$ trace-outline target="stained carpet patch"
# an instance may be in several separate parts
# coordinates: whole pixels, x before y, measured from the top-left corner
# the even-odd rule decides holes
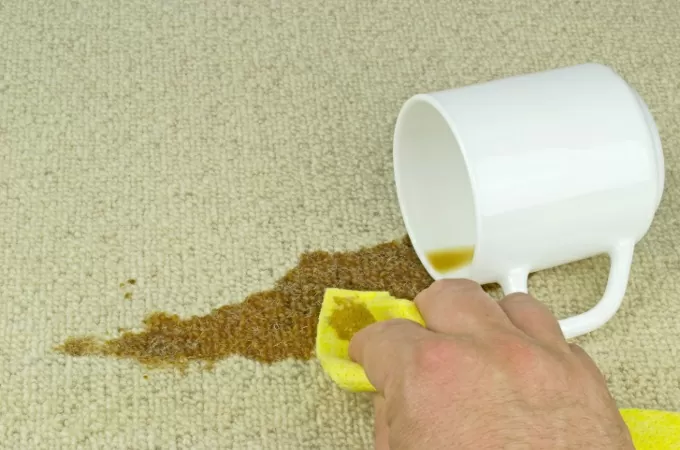
[[[91,336],[69,337],[57,350],[72,356],[108,356],[134,359],[148,366],[176,365],[182,367],[191,361],[205,361],[210,368],[212,362],[235,354],[268,363],[290,358],[304,360],[312,357],[317,322],[324,291],[328,286],[356,290],[387,291],[399,298],[412,298],[431,283],[432,279],[422,266],[408,239],[403,239],[347,252],[334,252],[316,251],[302,254],[297,265],[276,282],[273,288],[249,295],[243,302],[223,306],[206,315],[182,318],[175,314],[156,312],[145,318],[142,331],[123,331],[119,337],[107,340]]]

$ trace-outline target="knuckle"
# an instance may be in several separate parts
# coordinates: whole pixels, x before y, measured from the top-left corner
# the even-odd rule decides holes
[[[443,368],[450,367],[456,358],[456,346],[453,342],[439,338],[428,338],[421,341],[414,345],[412,357],[412,362],[417,374],[432,374]]]
[[[468,279],[441,279],[435,281],[415,299],[422,302],[422,301],[438,297],[442,295],[453,295],[481,290],[481,286],[477,283]]]
[[[513,337],[504,336],[504,338],[498,342],[500,354],[508,355],[506,361],[508,361],[510,368],[513,372],[519,372],[524,374],[542,370],[548,361],[547,353],[542,347],[520,337]]]

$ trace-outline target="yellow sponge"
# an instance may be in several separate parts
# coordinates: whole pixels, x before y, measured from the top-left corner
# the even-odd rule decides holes
[[[655,410],[637,409],[621,409],[620,411],[631,433],[636,450],[680,450],[680,413]]]
[[[350,359],[348,354],[349,342],[354,334],[362,328],[375,322],[397,318],[408,319],[424,325],[423,319],[414,303],[408,300],[394,298],[387,292],[354,291],[330,288],[325,291],[318,324],[316,340],[316,354],[325,372],[340,387],[346,390],[356,392],[374,392],[375,388],[371,384],[361,366]],[[633,409],[620,409],[621,413],[630,430],[637,450],[680,450],[680,413],[651,410]]]
[[[317,329],[316,346],[316,355],[325,371],[335,383],[344,389],[356,392],[374,392],[375,388],[370,383],[362,367],[358,364],[350,360],[348,352],[350,338],[364,326],[368,325],[373,322],[398,318],[410,319],[424,325],[424,321],[414,303],[409,300],[396,299],[387,292],[373,292],[353,291],[330,288],[325,291]]]

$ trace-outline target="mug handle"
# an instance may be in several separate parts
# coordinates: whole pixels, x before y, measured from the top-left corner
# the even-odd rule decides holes
[[[608,253],[610,257],[610,269],[607,284],[602,298],[593,308],[585,312],[559,321],[560,326],[566,339],[573,338],[590,332],[602,326],[613,317],[620,307],[627,288],[635,244],[634,240],[623,240],[616,244]],[[519,292],[528,293],[528,271],[521,269],[516,269],[509,272],[500,282],[501,287],[506,295]]]

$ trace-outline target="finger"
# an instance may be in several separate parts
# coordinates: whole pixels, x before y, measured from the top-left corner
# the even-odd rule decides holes
[[[494,299],[487,294],[477,282],[464,279],[438,280],[417,295],[414,301],[420,312],[428,328],[434,331],[453,334],[463,332],[470,332],[475,329],[489,325],[496,326],[500,323],[510,324],[505,314]]]
[[[349,350],[350,358],[363,367],[369,380],[378,392],[384,393],[393,385],[392,381],[398,378],[404,371],[405,355],[410,355],[408,350],[416,343],[434,334],[415,322],[404,319],[393,319],[375,323],[368,326],[356,333],[350,341]]]
[[[501,300],[498,304],[513,324],[527,335],[542,343],[556,345],[566,349],[567,344],[558,321],[547,306],[528,294],[520,293],[516,293],[507,296]]]
[[[374,407],[375,411],[374,428],[375,450],[389,450],[389,431],[386,412],[385,399],[380,394],[374,395]]]

